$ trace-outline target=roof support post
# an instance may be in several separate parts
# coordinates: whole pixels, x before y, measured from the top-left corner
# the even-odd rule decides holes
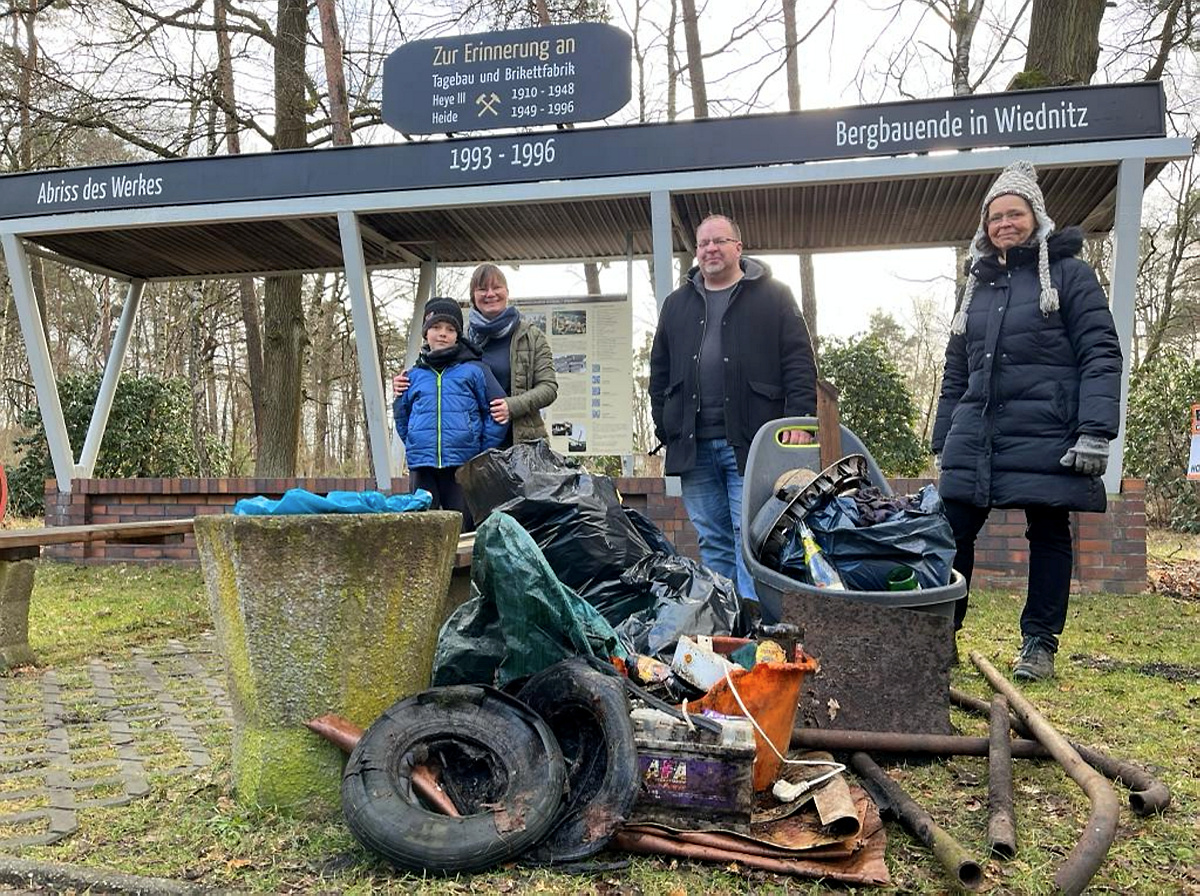
[[[89,425],[77,470],[80,478],[91,478],[94,471],[99,449],[105,433],[138,307],[144,290],[145,281],[136,279],[130,281],[125,302],[106,364],[102,381]]]
[[[0,234],[14,298],[18,313],[55,475],[57,488],[62,493],[70,493],[76,473],[69,439],[48,347],[34,290],[28,255],[20,238],[11,233]]]
[[[392,475],[386,407],[382,375],[375,334],[375,322],[370,300],[370,286],[357,216],[352,212],[338,212],[338,219],[343,258],[355,332],[355,339],[376,483],[380,491],[390,491]]]
[[[670,195],[669,191],[661,190],[650,193],[654,273],[654,289],[657,309],[661,312],[662,305],[672,289],[672,250],[673,246]]]
[[[1114,249],[1111,276],[1111,308],[1122,351],[1119,430],[1117,438],[1112,443],[1107,471],[1103,479],[1107,493],[1119,494],[1123,472],[1123,450],[1132,356],[1132,343],[1135,321],[1136,275],[1138,264],[1141,216],[1145,173],[1145,158],[1124,158],[1119,162],[1114,223]]]

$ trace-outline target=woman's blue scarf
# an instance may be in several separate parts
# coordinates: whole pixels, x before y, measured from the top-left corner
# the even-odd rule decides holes
[[[469,312],[468,327],[469,336],[472,341],[482,348],[494,339],[504,338],[514,329],[520,319],[520,314],[516,307],[510,305],[502,312],[494,318],[488,319],[476,307],[471,307]]]

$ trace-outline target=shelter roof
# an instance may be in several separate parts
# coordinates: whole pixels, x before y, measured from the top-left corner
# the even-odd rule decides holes
[[[251,275],[342,268],[346,211],[356,216],[366,267],[408,266],[430,261],[466,265],[486,260],[515,263],[653,256],[655,215],[669,214],[672,253],[691,256],[695,228],[705,215],[718,211],[739,221],[747,252],[835,251],[965,244],[976,230],[980,199],[1000,167],[1020,157],[1037,164],[1048,209],[1059,225],[1078,225],[1091,235],[1113,229],[1118,173],[1125,159],[1142,165],[1135,175],[1148,185],[1169,160],[1191,154],[1186,140],[1165,138],[1162,91],[1158,84],[1141,83],[956,98],[728,119],[548,132],[130,164],[0,176],[0,230],[19,234],[33,251],[127,278],[154,279]],[[1050,125],[1012,130],[1013,123],[1039,116]],[[984,134],[946,128],[979,121]],[[1002,147],[994,123],[1010,122]]]

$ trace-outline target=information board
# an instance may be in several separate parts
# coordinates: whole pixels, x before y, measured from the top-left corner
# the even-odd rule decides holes
[[[627,104],[631,95],[632,42],[629,35],[610,25],[598,23],[579,23],[414,41],[395,51],[384,62],[382,117],[392,127],[406,134],[426,134],[590,121],[606,118]]]
[[[582,297],[521,298],[517,304],[523,318],[544,331],[551,347],[558,388],[557,400],[543,411],[552,449],[564,455],[620,455],[632,453],[632,306],[628,295],[601,295]]]

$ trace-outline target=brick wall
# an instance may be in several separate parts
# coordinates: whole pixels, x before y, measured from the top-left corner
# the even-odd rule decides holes
[[[302,487],[319,494],[335,490],[358,491],[375,489],[373,478],[264,479],[260,478],[216,479],[80,479],[73,495],[59,495],[48,480],[46,525],[68,525],[188,517],[209,513],[228,513],[239,498],[263,495],[278,497],[290,487]],[[1076,590],[1136,594],[1146,587],[1146,534],[1144,482],[1124,479],[1121,494],[1110,497],[1107,514],[1073,514]],[[1024,589],[1027,559],[1024,514],[1020,511],[993,511],[977,542],[975,582],[982,587]],[[619,478],[616,483],[624,501],[654,522],[683,554],[698,558],[696,535],[678,498],[667,496],[662,478]],[[161,545],[81,544],[47,547],[46,556],[81,562],[196,562],[194,542],[189,534],[182,543]],[[896,479],[891,482],[897,493],[913,493],[929,479]],[[392,492],[408,491],[406,476],[392,481]]]

